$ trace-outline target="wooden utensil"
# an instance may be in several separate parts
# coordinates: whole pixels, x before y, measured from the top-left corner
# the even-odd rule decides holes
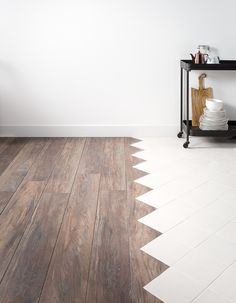
[[[199,119],[202,114],[203,114],[203,110],[205,106],[206,100],[207,98],[211,98],[213,97],[213,93],[212,88],[205,88],[204,85],[204,78],[206,78],[208,76],[204,73],[199,76],[199,89],[192,88],[191,90],[192,98],[192,126],[199,126]]]

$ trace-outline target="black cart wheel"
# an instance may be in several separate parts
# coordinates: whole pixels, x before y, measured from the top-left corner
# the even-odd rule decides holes
[[[177,135],[178,138],[182,138],[183,132],[179,132]]]
[[[187,140],[183,145],[184,148],[188,148],[189,144],[189,142]]]

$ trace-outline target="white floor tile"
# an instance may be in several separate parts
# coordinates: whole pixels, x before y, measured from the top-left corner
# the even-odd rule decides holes
[[[139,142],[136,142],[129,145],[135,147],[142,149],[143,149],[143,144],[145,149],[146,148],[147,148],[144,144],[146,143],[143,143],[147,140],[142,140],[141,142],[141,138]],[[137,138],[138,140],[140,139],[138,138]]]
[[[190,303],[197,295],[201,293],[205,286],[200,282],[193,279],[183,274],[172,268],[168,268],[165,272],[145,286],[144,288],[149,292],[161,300],[166,303]]]
[[[232,219],[228,216],[224,214],[220,215],[216,215],[209,210],[207,210],[204,208],[186,220],[187,224],[194,226],[198,228],[199,227],[212,233],[216,232],[231,220]]]
[[[217,183],[229,186],[231,186],[231,187],[236,189],[236,176],[235,174],[230,172],[224,173],[225,172],[220,172],[219,174],[214,177],[216,178],[213,178],[213,181],[217,182]]]
[[[193,248],[195,247],[207,239],[212,234],[211,232],[192,225],[185,221],[184,222],[177,225],[170,230],[165,233],[166,234],[167,234],[177,241],[183,244],[189,248]]]
[[[186,216],[186,209],[181,209],[180,207],[179,211],[176,205],[172,208],[173,212],[169,213],[170,208],[166,209],[162,208],[156,210],[142,218],[138,221],[158,231],[163,233],[167,231],[175,226],[184,220],[185,220]]]
[[[176,219],[175,215],[166,217],[165,215],[159,214],[159,210],[155,210],[155,211],[138,220],[141,223],[147,225],[147,226],[156,230],[162,233],[166,231],[179,222],[178,218]]]
[[[214,259],[215,258],[221,263],[225,265],[226,267],[233,263],[236,259],[236,244],[228,243],[226,240],[219,238],[215,235],[213,235],[205,241],[198,246],[195,250],[199,255],[214,255]]]
[[[157,189],[152,190],[136,198],[139,201],[143,202],[156,208],[158,208],[170,202],[176,198],[176,194],[173,194],[172,192],[157,188]]]
[[[236,217],[236,204],[234,205],[232,205],[232,201],[226,199],[222,197],[218,199],[213,203],[211,204],[206,208],[206,211],[208,211],[217,216],[223,216],[228,218],[228,220],[232,219]]]
[[[147,157],[145,155],[145,151],[141,151],[137,152],[131,155],[133,156],[140,159],[145,160],[147,160]]]
[[[196,204],[199,205],[199,208],[206,206],[210,204],[220,197],[222,197],[227,191],[232,189],[229,187],[224,185],[218,184],[212,181],[208,181],[208,182],[201,184],[200,186],[189,192],[188,197],[191,202]]]
[[[236,302],[236,289],[235,285],[236,277],[236,263],[235,263],[231,266],[219,277],[209,286],[209,289],[224,296],[228,298],[234,302]]]
[[[150,174],[135,180],[135,182],[143,185],[153,189],[155,188],[159,188],[160,186],[169,182],[170,182],[176,178],[177,177],[166,172],[161,174],[160,173]]]
[[[229,172],[233,170],[231,169],[236,170],[236,162],[231,160],[233,159],[227,158],[229,159],[224,159],[224,161],[215,160],[211,162],[208,164],[210,168],[215,168],[220,172],[228,173]]]
[[[226,244],[225,247],[220,247],[220,245],[224,245],[226,242],[220,243],[217,248],[217,243],[213,241],[207,241],[201,245],[194,249],[185,256],[178,262],[174,266],[177,270],[186,274],[189,276],[202,282],[206,287],[213,281],[232,263],[235,258],[236,251],[235,248]]]
[[[184,178],[180,178],[170,182],[166,184],[161,186],[160,189],[162,189],[166,191],[169,191],[176,195],[180,195],[179,196],[190,192],[190,191],[195,189],[201,185],[209,181],[210,177],[207,175],[202,175],[197,174],[193,177],[191,178],[190,179],[188,175]]]
[[[192,302],[195,303],[232,303],[234,302],[230,301],[226,298],[209,290],[206,290],[197,298]]]
[[[153,164],[147,161],[140,163],[132,167],[139,170],[144,171],[148,173],[154,172],[153,171]]]
[[[189,252],[190,248],[179,242],[175,241],[172,237],[167,234],[164,234],[150,242],[142,248],[142,252],[143,251],[160,261],[161,261],[167,265],[170,266],[174,264],[181,258]],[[173,251],[175,252],[173,255]]]
[[[194,222],[194,218],[196,222],[196,227],[198,224],[198,217],[200,216],[208,214],[206,224],[208,224],[212,221],[208,221],[209,218],[213,217],[213,223],[219,223],[221,227],[222,218],[224,219],[223,224],[231,219],[236,215],[236,208],[235,211],[235,215],[230,205],[221,209],[221,202],[213,203],[208,207],[208,212],[203,209],[200,213],[196,213],[196,212],[203,207],[203,203],[198,203],[197,199],[191,198],[188,194],[178,198],[167,204],[150,214],[141,219],[140,222],[141,222],[161,232],[165,232],[180,223],[192,216]],[[209,199],[205,200],[205,205],[209,201],[211,201],[210,197]],[[219,220],[215,219],[215,218],[219,217]],[[196,214],[195,218],[194,216],[195,212]],[[204,219],[204,216],[201,218]]]
[[[149,173],[153,173],[164,174],[167,172],[171,175],[176,174],[174,175],[178,174],[181,175],[190,173],[191,171],[195,171],[199,169],[199,164],[193,162],[189,160],[183,159],[176,160],[176,156],[174,159],[172,154],[168,156],[168,155],[164,154],[166,155],[154,155],[155,159],[150,160],[150,158],[144,162],[138,164],[132,167],[148,172]],[[163,158],[161,162],[156,160],[157,157]],[[149,157],[148,154],[147,157]]]
[[[170,266],[168,270],[147,285],[146,289],[165,303],[236,303],[236,295],[234,284],[236,276],[236,265],[232,265],[236,260],[236,140],[223,141],[219,143],[220,139],[200,138],[191,138],[191,149],[186,150],[182,149],[182,141],[175,138],[148,138],[133,145],[145,150],[134,154],[147,161],[134,166],[151,174],[141,178],[137,181],[155,190],[138,197],[137,199],[158,209],[139,220],[139,221],[154,229],[163,233],[161,236],[144,246],[142,250]]]
[[[160,187],[160,189],[165,191],[170,192],[175,195],[178,196],[179,196],[191,190],[196,187],[198,186],[196,184],[193,188],[193,184],[191,183],[186,182],[186,184],[183,184],[183,182],[182,178],[181,178],[168,183]]]
[[[236,189],[231,189],[227,190],[220,198],[224,201],[228,201],[226,202],[232,205],[232,206],[236,206]]]
[[[216,236],[220,237],[222,239],[231,243],[236,244],[236,221],[231,221],[216,233]]]
[[[210,181],[199,185],[201,186],[194,188],[191,192],[191,190],[187,193],[180,195],[170,190],[164,190],[163,186],[150,191],[136,198],[138,200],[145,203],[150,205],[156,208],[159,208],[172,201],[175,199],[179,198],[190,201],[188,203],[194,203],[200,208],[208,205],[214,201],[229,189],[228,187],[223,185],[219,185],[216,183]]]

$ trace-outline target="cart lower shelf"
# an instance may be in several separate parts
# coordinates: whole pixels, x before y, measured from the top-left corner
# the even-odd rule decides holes
[[[192,136],[199,136],[218,137],[232,137],[236,136],[236,120],[232,120],[228,122],[229,127],[227,131],[223,130],[224,131],[216,130],[202,130],[198,127],[192,126],[192,122],[190,119],[189,124],[190,131],[189,129],[189,133]],[[187,132],[187,124],[185,119],[182,124],[183,124],[183,130],[186,134]]]

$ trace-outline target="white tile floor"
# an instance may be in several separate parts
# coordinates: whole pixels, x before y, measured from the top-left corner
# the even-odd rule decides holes
[[[143,288],[166,303],[236,303],[236,289],[235,285],[236,277],[236,140],[224,140],[193,138],[189,149],[182,149],[183,140],[175,138],[144,138],[139,142],[133,145],[143,150],[133,155],[147,161],[135,166],[135,168],[148,172],[147,176],[141,178],[135,181],[153,189],[136,199],[152,206],[157,209],[138,221],[162,233],[163,234],[146,245],[141,249],[146,253],[170,266],[166,271]]]

